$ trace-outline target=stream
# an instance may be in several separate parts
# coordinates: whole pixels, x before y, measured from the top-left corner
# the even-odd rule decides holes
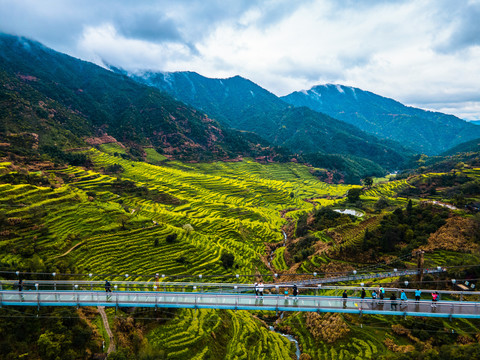
[[[356,216],[357,217],[362,217],[363,215],[363,213],[362,212],[351,209],[345,209],[341,210],[339,209],[335,209],[334,211],[339,213]]]
[[[301,352],[299,347],[298,342],[292,335],[282,333],[276,330],[273,326],[269,326],[269,328],[270,330],[275,332],[286,338],[290,341],[294,343],[296,348],[296,352],[295,352],[297,360],[299,360],[301,355]]]

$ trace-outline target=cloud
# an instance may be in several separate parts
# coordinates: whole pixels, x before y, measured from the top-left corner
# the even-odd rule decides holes
[[[154,13],[146,13],[142,12],[137,15],[131,16],[124,14],[116,21],[118,31],[123,35],[128,38],[140,39],[157,43],[157,42],[170,41],[176,42],[183,41],[181,34],[179,32],[175,23],[172,19],[166,18],[164,14]]]
[[[185,61],[190,58],[192,53],[190,48],[180,42],[169,41],[157,44],[142,40],[132,38],[128,38],[119,33],[112,24],[107,23],[96,27],[87,27],[79,41],[75,52],[79,57],[87,59],[100,65],[109,64],[122,67],[128,70],[134,71],[147,68],[157,70],[164,68],[172,58],[180,61]]]
[[[446,39],[440,42],[436,49],[443,52],[459,51],[474,46],[480,45],[480,1],[455,1],[455,7],[446,7],[451,11],[446,19],[445,26],[447,29]]]
[[[243,76],[279,95],[325,83],[338,83],[361,88],[410,104],[454,110],[456,114],[480,118],[480,111],[475,115],[480,92],[480,24],[480,0],[303,0],[299,1],[281,0],[171,0],[159,2],[147,0],[130,1],[58,0],[0,0],[0,31],[31,37],[57,50],[100,64],[108,63],[132,71],[145,69],[161,71],[194,71],[209,77]]]

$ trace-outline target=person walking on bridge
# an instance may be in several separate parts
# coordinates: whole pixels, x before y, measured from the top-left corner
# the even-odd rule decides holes
[[[258,284],[256,281],[254,284],[254,289],[256,298],[258,298]]]
[[[258,285],[258,289],[260,297],[263,298],[264,286],[263,282],[261,280],[260,283]]]
[[[106,280],[104,285],[107,296],[106,294],[106,300],[109,301],[110,301],[111,297],[112,296],[108,294],[111,293],[111,285],[109,281],[107,280]]]
[[[432,292],[432,302],[431,307],[436,309],[437,305],[438,298],[439,294],[436,290],[433,294]]]
[[[406,294],[404,290],[402,288],[400,297],[401,303],[400,308],[406,307],[407,305],[407,303],[408,299]]]
[[[343,308],[346,308],[347,306],[347,299],[348,297],[347,292],[345,289],[342,295],[343,301]]]
[[[416,292],[415,290],[415,300],[416,302],[420,301],[421,293],[422,293],[420,289],[417,288]]]
[[[395,294],[396,293],[392,293],[391,298],[390,296],[391,306],[391,310],[395,310],[396,312],[397,308],[397,301],[396,303],[397,298]]]
[[[20,298],[22,302],[24,299],[24,295],[20,292],[22,292],[24,284],[23,286],[23,280],[21,279],[20,278],[17,285],[18,289],[18,290],[21,294],[20,293]]]
[[[159,276],[157,275],[155,275],[155,290],[158,291],[160,290]]]
[[[385,290],[382,285],[379,289],[379,294],[380,300],[383,300],[385,295]]]
[[[298,289],[295,283],[293,286],[293,295],[294,301],[297,301],[298,299],[297,297],[298,293]]]
[[[377,294],[376,290],[373,290],[371,294],[372,298],[372,306],[376,305]]]

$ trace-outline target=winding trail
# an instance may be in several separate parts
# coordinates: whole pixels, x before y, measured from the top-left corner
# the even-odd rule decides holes
[[[107,350],[107,358],[110,353],[115,351],[115,346],[114,337],[109,325],[108,319],[105,311],[105,307],[103,306],[97,306],[98,310],[102,318],[103,323],[107,333],[109,337],[109,346]]]
[[[81,242],[80,242],[75,245],[67,251],[64,253],[60,255],[53,257],[53,259],[58,258],[65,256],[71,252],[71,251],[80,246],[84,244],[85,242],[83,241]]]

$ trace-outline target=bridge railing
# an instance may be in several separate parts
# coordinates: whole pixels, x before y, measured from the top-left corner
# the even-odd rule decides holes
[[[255,294],[254,284],[236,283],[180,282],[125,281],[111,281],[111,292],[130,291],[146,291],[194,293],[230,293]],[[105,292],[105,282],[93,280],[79,280],[75,281],[67,280],[23,280],[23,292],[34,290],[46,291],[90,291]],[[350,297],[360,297],[360,293],[363,287],[369,298],[373,290],[379,291],[379,286],[371,287],[352,286],[310,285],[302,285],[298,284],[299,294],[308,295],[327,295],[340,296],[345,289]],[[480,291],[459,291],[422,289],[422,299],[431,299],[431,293],[436,291],[440,294],[440,299],[444,298],[463,301],[465,297],[470,300],[480,300]],[[286,290],[291,296],[293,284],[264,284],[264,294],[277,294],[284,295]],[[410,288],[384,287],[387,298],[393,291],[399,299],[401,290],[406,293],[408,298],[413,299],[415,290]],[[12,280],[0,280],[0,290],[18,290],[18,281]]]
[[[357,281],[373,279],[416,275],[419,273],[419,270],[398,270],[394,269],[396,270],[385,272],[376,272],[372,273],[366,272],[362,274],[352,274],[340,276],[328,277],[324,277],[314,278],[306,280],[299,280],[297,284],[307,285],[332,283],[335,282],[340,282]],[[438,266],[437,268],[425,269],[421,270],[425,274],[432,274],[444,272],[447,270]],[[291,281],[283,284],[291,284]]]
[[[433,302],[424,300],[416,302],[412,300],[405,302],[398,300],[379,300],[351,298],[344,299],[336,296],[314,296],[304,295],[297,298],[285,297],[281,294],[268,294],[258,298],[254,294],[228,293],[202,293],[188,292],[182,293],[145,291],[119,291],[115,293],[108,293],[96,291],[35,291],[22,292],[13,290],[2,290],[0,294],[0,306],[16,305],[45,306],[95,306],[138,307],[182,307],[195,308],[238,309],[253,310],[257,309],[295,311],[349,312],[354,313],[360,312],[399,315],[436,316],[445,316],[480,317],[480,306],[477,302],[443,301]]]

